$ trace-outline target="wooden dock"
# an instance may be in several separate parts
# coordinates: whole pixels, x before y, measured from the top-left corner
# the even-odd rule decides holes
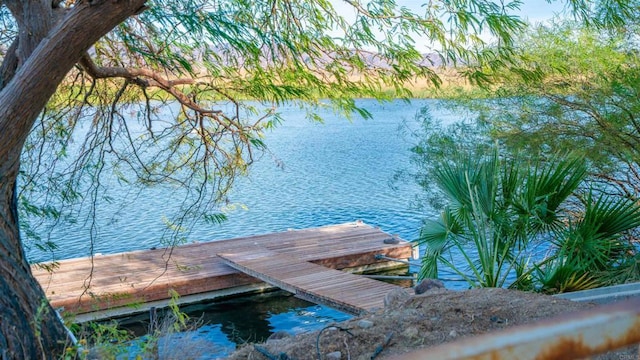
[[[294,259],[293,263],[310,263],[337,270],[347,269],[358,271],[379,267],[397,266],[397,264],[375,259],[375,255],[382,254],[392,258],[405,259],[412,257],[412,245],[405,241],[395,244],[384,243],[391,236],[377,228],[360,222],[344,224],[216,241],[195,243],[168,249],[158,249],[65,260],[60,261],[54,271],[50,272],[37,264],[32,267],[33,273],[44,289],[47,296],[55,308],[63,307],[65,312],[76,314],[78,321],[132,313],[154,306],[167,305],[170,290],[175,290],[185,302],[204,300],[226,295],[240,293],[266,287],[262,281],[238,271],[225,263],[217,254],[247,253],[253,251],[269,251],[286,259]]]
[[[247,274],[292,293],[299,297],[312,302],[324,304],[351,314],[357,315],[371,311],[378,308],[382,308],[385,295],[399,286],[367,278],[357,275],[329,268],[309,262],[297,259],[288,254],[280,254],[264,249],[256,249],[249,252],[239,252],[227,254],[218,254],[228,265]]]

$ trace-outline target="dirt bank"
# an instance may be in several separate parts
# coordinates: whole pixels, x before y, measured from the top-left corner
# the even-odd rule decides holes
[[[334,327],[315,332],[272,339],[263,344],[247,344],[233,354],[229,359],[267,359],[271,356],[276,359],[321,359],[380,359],[405,353],[413,349],[428,347],[504,328],[533,322],[558,315],[591,308],[596,305],[554,298],[550,296],[503,289],[476,289],[465,291],[454,291],[443,289],[433,289],[422,295],[396,296],[384,309],[338,324]],[[638,360],[638,346],[621,352],[603,355],[598,359]]]

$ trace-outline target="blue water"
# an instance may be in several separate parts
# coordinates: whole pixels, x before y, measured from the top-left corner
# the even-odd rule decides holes
[[[359,100],[358,104],[372,113],[374,119],[366,120],[355,118],[351,121],[330,112],[322,114],[325,122],[321,124],[309,121],[298,108],[284,106],[281,110],[285,122],[266,134],[265,142],[271,151],[252,164],[247,177],[240,178],[229,196],[230,203],[224,208],[229,220],[220,225],[201,223],[185,234],[185,241],[212,241],[227,238],[305,228],[360,220],[408,240],[416,239],[422,219],[434,214],[413,208],[412,202],[421,189],[415,184],[408,181],[391,185],[395,173],[409,168],[411,142],[406,131],[419,125],[415,119],[416,112],[425,105],[430,105],[434,117],[447,121],[455,120],[455,115],[438,109],[436,100],[414,100],[410,103],[398,100],[386,103],[370,100]],[[107,254],[162,246],[167,227],[165,219],[173,215],[182,199],[179,194],[173,194],[164,188],[150,188],[139,194],[131,191],[126,185],[107,179],[111,201],[98,201],[94,252]],[[54,253],[44,252],[36,247],[27,247],[28,258],[34,262],[64,259],[90,255],[89,224],[81,219],[76,223],[65,223],[50,230],[49,236],[59,247]]]
[[[292,334],[318,330],[333,323],[349,319],[351,316],[321,305],[312,304],[304,300],[299,299],[283,291],[278,291],[253,296],[185,306],[181,310],[187,313],[197,323],[203,324],[198,330],[174,335],[160,344],[160,352],[167,356],[163,358],[177,358],[169,354],[176,345],[185,344],[184,337],[189,340],[185,343],[194,344],[199,348],[198,352],[206,353],[205,359],[217,357],[223,357],[234,351],[237,344],[242,344],[248,342],[262,342],[275,332],[283,331]],[[121,325],[139,335],[145,334],[148,330],[148,314],[144,314],[126,319]]]
[[[371,112],[374,119],[366,120],[355,118],[351,121],[331,113],[323,113],[324,124],[310,122],[297,108],[284,106],[281,110],[285,122],[266,134],[265,142],[270,151],[255,162],[246,178],[239,179],[229,197],[231,203],[225,208],[229,220],[220,225],[202,224],[190,230],[185,241],[214,241],[219,239],[335,224],[360,220],[408,240],[417,238],[422,219],[435,216],[432,211],[418,210],[411,204],[422,190],[412,182],[393,183],[396,172],[410,169],[411,143],[406,129],[417,128],[416,112],[425,105],[430,105],[433,117],[448,122],[456,120],[456,115],[438,109],[436,100],[414,100],[410,103],[399,100],[382,104],[374,100],[359,100],[357,104]],[[260,340],[279,329],[295,333],[324,327],[326,322],[344,320],[348,315],[291,297],[280,297],[270,305],[278,304],[278,310],[265,310],[258,298],[244,303],[232,302],[230,306],[212,304],[186,309],[196,316],[206,320],[197,335],[221,349],[216,354],[223,354],[237,342]],[[162,217],[169,216],[172,204],[182,200],[163,189],[148,189],[141,196],[125,197],[123,202],[99,202],[94,251],[102,254],[144,249],[162,245],[161,239],[167,228]],[[54,228],[49,236],[59,247],[54,254],[56,260],[90,255],[88,224],[81,221]],[[32,247],[27,250],[31,261],[51,261],[51,254]],[[242,328],[248,326],[251,330],[237,338],[227,327]],[[110,181],[115,194],[130,194],[123,185]]]

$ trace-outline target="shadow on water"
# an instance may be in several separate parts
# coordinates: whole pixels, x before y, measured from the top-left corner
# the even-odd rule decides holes
[[[216,357],[228,355],[239,345],[246,343],[261,342],[265,341],[273,334],[280,331],[284,331],[293,335],[300,333],[321,329],[331,323],[350,319],[351,315],[336,310],[329,307],[312,303],[298,298],[284,291],[278,290],[247,296],[243,296],[186,305],[181,307],[181,311],[185,313],[199,324],[198,328],[188,335],[193,340],[203,340],[210,344],[208,348],[215,349],[216,353],[206,355]],[[130,331],[136,336],[142,337],[148,333],[150,321],[150,313],[143,313],[125,318],[116,319],[120,328]],[[165,310],[158,310],[158,317],[163,318]]]
[[[264,342],[275,332],[286,332],[292,335],[319,330],[333,323],[349,320],[352,316],[329,307],[312,303],[298,298],[287,292],[280,290],[203,302],[181,306],[181,310],[200,325],[197,329],[181,336],[197,342],[204,343],[207,349],[206,358],[218,358],[226,356],[235,350],[237,346],[247,343]],[[148,334],[150,321],[149,312],[123,318],[116,319],[120,328],[130,331],[136,336],[142,337]],[[383,280],[405,287],[412,286],[412,280]],[[397,275],[404,276],[409,275],[406,269],[390,272],[385,272],[384,275]],[[163,310],[158,310],[157,317],[163,317]]]

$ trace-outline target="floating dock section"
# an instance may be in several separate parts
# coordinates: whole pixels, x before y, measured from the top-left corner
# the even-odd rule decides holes
[[[137,251],[100,256],[63,260],[55,264],[36,264],[31,268],[54,308],[64,308],[65,312],[76,315],[76,321],[83,321],[133,313],[143,311],[152,306],[163,306],[167,304],[172,290],[179,294],[183,302],[201,301],[223,296],[258,290],[268,287],[262,280],[234,269],[229,264],[252,252],[277,259],[279,272],[302,265],[315,267],[314,271],[329,269],[357,272],[397,267],[398,263],[375,259],[377,254],[398,259],[412,258],[412,245],[404,240],[392,244],[393,236],[361,222],[343,224],[216,241],[194,243],[173,248]],[[359,312],[378,305],[368,303],[369,299],[352,299],[356,304],[345,301],[343,308],[351,312]],[[346,280],[339,280],[337,271],[330,277],[336,276],[333,293],[341,293],[340,286],[344,289],[361,286]],[[317,284],[327,281],[315,277],[311,282]],[[324,295],[311,292],[306,298]],[[226,254],[226,260],[217,255]],[[384,293],[376,301],[382,301]],[[344,301],[337,298],[338,305]]]
[[[399,286],[367,278],[357,275],[329,268],[309,262],[296,259],[290,255],[274,253],[265,249],[256,248],[248,252],[225,254],[218,254],[228,265],[244,273],[290,292],[301,298],[317,303],[327,305],[348,313],[359,315],[382,307],[385,295]]]

